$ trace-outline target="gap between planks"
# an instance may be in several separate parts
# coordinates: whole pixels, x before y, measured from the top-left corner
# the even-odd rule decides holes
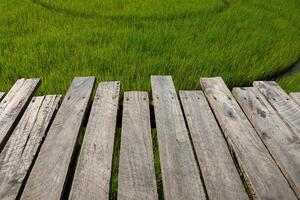
[[[33,97],[24,114],[12,134],[0,155],[0,199],[4,200],[17,199],[18,194],[21,192],[21,188],[28,174],[36,156],[39,148],[42,143],[45,136],[46,136],[46,132],[53,118],[61,100],[61,96],[53,95],[46,95],[48,96]]]
[[[262,93],[277,112],[279,115],[294,132],[300,136],[300,107],[296,102],[292,100],[290,96],[285,93],[285,92],[276,82],[272,81],[253,81],[253,86],[259,90]]]
[[[265,98],[256,88],[250,87],[244,88],[234,88],[233,93],[245,113],[267,148],[274,159],[285,176],[296,193],[299,198],[300,196],[300,156],[299,152],[300,146],[300,137],[290,129],[278,115],[274,109],[268,102]]]
[[[252,195],[254,199],[258,198],[259,199],[297,199],[294,192],[291,188],[287,181],[257,134],[251,123],[250,123],[224,82],[220,77],[213,78],[200,78],[201,85],[210,104],[215,115],[226,138],[228,143],[235,153],[239,165],[245,177],[246,182],[250,185]]]
[[[118,183],[118,200],[125,200],[129,199],[134,200],[146,199],[151,200],[157,200],[158,198],[154,165],[154,158],[153,154],[151,133],[150,118],[149,101],[147,92],[124,92],[124,107],[122,121],[121,143],[120,152],[119,174]]]
[[[0,152],[1,152],[5,144],[9,138],[12,132],[22,115],[27,106],[28,105],[33,94],[39,85],[40,83],[40,79],[18,79],[11,89],[3,99],[0,103],[0,125],[1,123],[0,130]]]
[[[194,199],[206,199],[206,196],[203,184],[201,179],[197,161],[196,161],[183,115],[173,82],[171,76],[151,76],[151,82],[156,124],[160,158],[164,196],[165,200],[181,199],[185,199],[189,200]]]
[[[79,200],[94,199],[109,199],[109,194],[113,154],[116,128],[116,124],[119,100],[120,82],[102,82],[98,86],[91,110],[81,149],[78,163],[74,177],[73,183],[70,194],[69,199]]]
[[[189,129],[191,135],[191,139],[197,156],[209,199],[222,199],[226,200],[237,199],[241,200],[244,199],[249,199],[230,153],[225,139],[221,131],[205,97],[202,91],[180,91],[179,94],[182,105]]]
[[[46,138],[40,150],[39,154],[33,167],[20,199],[26,199],[30,200],[39,199],[51,199],[55,200],[63,197],[66,184],[66,180],[69,174],[69,166],[74,157],[74,151],[79,132],[88,106],[95,80],[95,77],[75,77],[63,101],[49,130]]]
[[[5,94],[4,92],[0,92],[0,103],[3,98],[4,98]]]

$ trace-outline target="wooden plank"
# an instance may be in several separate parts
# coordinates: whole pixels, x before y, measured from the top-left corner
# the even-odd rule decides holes
[[[69,165],[74,156],[74,150],[79,131],[83,120],[85,116],[89,101],[95,81],[95,77],[78,77],[73,80],[72,84],[67,93],[65,98],[62,103],[50,128],[47,136],[42,146],[36,161],[31,172],[22,194],[21,199],[26,199],[30,200],[37,199],[45,199],[49,200],[62,198],[66,177],[67,179]]]
[[[269,102],[275,109],[281,117],[291,128],[294,132],[300,134],[300,106],[287,95],[276,82],[272,81],[255,81],[253,84],[266,98]]]
[[[0,103],[0,125],[1,123],[0,130],[0,153],[3,148],[6,142],[10,136],[18,121],[29,102],[33,94],[39,85],[40,79],[18,79],[14,85],[8,93]]]
[[[220,76],[214,78],[201,78],[200,81],[203,89],[224,134],[230,147],[234,152],[238,163],[244,175],[246,181],[251,188],[251,192],[254,198],[267,200],[268,199],[278,200],[285,199],[297,199],[293,191],[266,148],[243,112]]]
[[[61,96],[49,95],[50,96],[35,97],[32,99],[20,121],[16,127],[3,150],[0,155],[0,199],[5,200],[16,199],[28,171],[44,138],[47,130],[60,102]]]
[[[113,151],[114,149],[115,131],[119,99],[120,82],[101,82],[98,86],[92,107],[83,142],[81,149],[80,155],[74,178],[69,199],[79,200],[94,199],[109,199],[109,190],[111,175]]]
[[[234,88],[233,93],[237,100],[241,106],[267,148],[285,176],[296,193],[299,198],[300,196],[300,156],[299,152],[300,146],[300,138],[297,134],[292,132],[289,127],[285,124],[265,98],[256,88]]]
[[[199,170],[190,141],[189,136],[182,112],[172,80],[171,76],[151,76],[152,93],[153,97],[156,124],[159,148],[164,194],[165,200],[182,199],[188,200],[193,199],[206,199],[206,198],[201,179]]]
[[[294,93],[290,93],[290,97],[300,106],[300,92],[296,92]]]
[[[4,92],[0,92],[0,103],[3,98],[4,98],[5,94]]]
[[[125,92],[124,97],[124,101],[122,125],[119,171],[118,186],[118,200],[138,200],[142,199],[153,200],[158,199],[154,166],[154,162],[152,145],[151,132],[150,117],[148,93],[146,92]]]
[[[202,91],[180,91],[180,97],[190,132],[196,155],[198,159],[209,199],[220,199],[225,200],[240,199],[248,199],[248,197],[241,179],[236,168],[225,140],[206,99]]]

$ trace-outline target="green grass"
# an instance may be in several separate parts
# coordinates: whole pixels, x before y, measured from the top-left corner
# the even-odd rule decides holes
[[[111,182],[109,199],[112,200],[113,200],[117,199],[118,181],[119,162],[120,154],[121,130],[122,129],[118,128],[116,130],[115,140],[113,157],[112,166]]]
[[[149,78],[151,74],[169,74],[173,76],[175,84],[178,89],[194,89],[199,88],[199,76],[222,76],[230,87],[234,86],[249,85],[253,80],[267,79],[283,70],[300,58],[300,0],[209,0],[87,0],[26,0],[22,1],[12,0],[1,0],[0,6],[0,89],[7,92],[16,79],[23,77],[39,77],[43,79],[38,94],[65,93],[74,76],[96,75],[98,81],[109,80],[121,80],[122,90],[149,90],[150,86]],[[280,81],[282,85],[297,85],[297,76],[286,81]],[[295,88],[287,86],[290,91]]]
[[[278,82],[281,87],[287,92],[292,92],[297,91],[295,92],[300,92],[300,71],[298,72],[297,72],[293,74],[286,76],[280,79],[279,80]]]

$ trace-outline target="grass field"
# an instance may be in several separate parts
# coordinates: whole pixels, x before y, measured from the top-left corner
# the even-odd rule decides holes
[[[286,76],[278,80],[278,82],[287,92],[291,92],[294,91],[299,92],[300,90],[300,71],[298,72],[297,72],[293,74]]]
[[[104,0],[26,0],[22,1],[12,0],[1,0],[0,8],[0,90],[7,91],[18,77],[42,77],[42,84],[38,92],[39,94],[64,93],[74,76],[96,75],[98,81],[107,80],[120,80],[122,84],[122,90],[149,90],[150,82],[148,77],[152,74],[172,74],[178,89],[194,89],[199,88],[199,76],[222,76],[230,86],[247,85],[258,79],[267,79],[289,66],[300,58],[300,0],[294,0],[222,0]],[[299,75],[280,82],[283,87],[291,91],[299,79]]]

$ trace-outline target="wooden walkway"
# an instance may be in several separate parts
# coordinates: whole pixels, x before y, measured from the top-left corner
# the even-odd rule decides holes
[[[286,94],[276,82],[264,81],[255,81],[252,87],[237,87],[230,91],[220,77],[208,78],[200,78],[202,91],[182,91],[176,92],[171,76],[151,76],[152,96],[142,91],[130,91],[120,95],[120,82],[100,82],[93,96],[95,77],[75,77],[65,96],[57,95],[33,96],[40,83],[39,79],[19,79],[7,94],[0,92],[0,200],[20,199],[25,200],[49,200],[68,199],[77,200],[111,199],[111,182],[116,139],[120,139],[117,199],[124,200],[159,200],[157,177],[154,161],[153,146],[158,143],[163,194],[164,200],[200,200],[204,199],[233,200],[253,199],[274,200],[292,200],[300,199],[300,93]],[[121,128],[121,138],[116,138],[117,128]],[[157,133],[157,142],[152,133],[155,128]]]

